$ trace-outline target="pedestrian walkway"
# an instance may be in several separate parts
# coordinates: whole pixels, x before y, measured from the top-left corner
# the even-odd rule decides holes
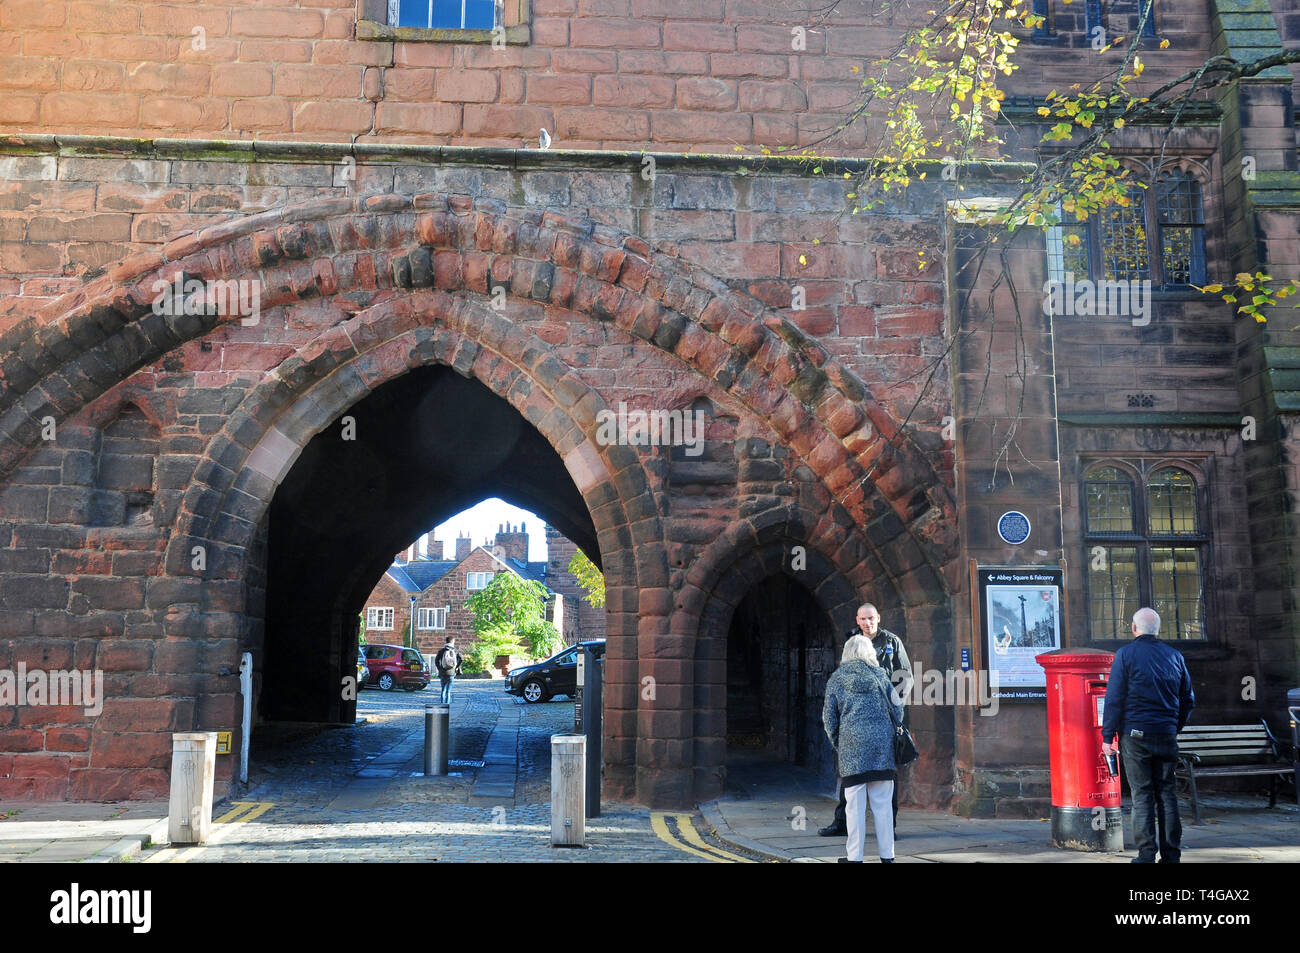
[[[830,821],[834,806],[827,784],[801,768],[767,762],[732,763],[725,796],[695,812],[663,812],[607,801],[599,818],[588,820],[586,849],[550,847],[550,735],[573,728],[572,701],[529,705],[503,692],[501,681],[465,681],[453,697],[450,773],[439,777],[423,776],[423,696],[365,691],[361,703],[364,726],[281,725],[262,733],[255,747],[248,790],[215,805],[213,835],[204,846],[157,847],[167,841],[166,802],[107,804],[0,804],[0,862],[107,862],[133,858],[148,863],[250,862],[496,861],[741,863],[751,861],[833,862],[844,853],[844,838],[820,838],[816,831]],[[1047,819],[970,819],[904,808],[895,852],[900,862],[932,863],[1027,862],[1127,863],[1135,854],[1082,853],[1053,848]],[[1284,802],[1270,810],[1262,797],[1204,797],[1204,825],[1191,825],[1184,810],[1185,862],[1300,861],[1300,807]],[[868,855],[875,853],[869,828]]]
[[[152,801],[114,804],[0,802],[0,862],[114,862],[138,853],[144,843],[165,835],[167,803]]]
[[[831,822],[836,801],[811,773],[791,765],[751,764],[730,769],[726,796],[700,807],[706,820],[722,841],[774,860],[801,862],[835,862],[845,854],[845,837],[819,837],[818,830]],[[1082,852],[1052,847],[1049,819],[972,819],[936,812],[901,809],[894,855],[898,862],[936,863],[1071,862],[1096,863],[1129,863],[1136,854],[1126,805],[1124,820],[1126,851],[1122,853]],[[1300,862],[1300,807],[1282,802],[1270,810],[1266,799],[1251,795],[1202,796],[1203,825],[1190,824],[1190,803],[1183,802],[1183,863]],[[868,821],[867,858],[874,854],[874,832]]]

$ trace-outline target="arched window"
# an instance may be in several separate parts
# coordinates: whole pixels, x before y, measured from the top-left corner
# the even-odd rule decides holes
[[[1142,606],[1152,606],[1162,617],[1162,637],[1173,639],[1205,639],[1204,598],[1205,563],[1208,545],[1196,479],[1188,471],[1156,461],[1138,461],[1136,472],[1110,464],[1095,465],[1086,471],[1083,484],[1085,560],[1087,566],[1089,635],[1094,640],[1122,640],[1131,636],[1129,625],[1133,613]]]

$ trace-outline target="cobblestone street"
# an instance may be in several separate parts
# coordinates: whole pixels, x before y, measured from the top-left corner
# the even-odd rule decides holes
[[[142,853],[141,862],[342,862],[419,861],[705,862],[706,856],[674,845],[656,834],[649,809],[608,803],[602,817],[588,821],[585,849],[562,849],[550,847],[550,735],[573,728],[573,703],[570,698],[532,705],[505,693],[499,680],[457,680],[452,700],[451,777],[423,778],[423,707],[439,698],[435,686],[420,692],[364,690],[358,700],[358,716],[366,722],[355,728],[284,724],[263,725],[253,736],[249,792],[216,805],[214,834],[207,845],[191,849],[155,848]],[[514,742],[515,762],[507,766],[481,766],[494,730],[502,743]]]

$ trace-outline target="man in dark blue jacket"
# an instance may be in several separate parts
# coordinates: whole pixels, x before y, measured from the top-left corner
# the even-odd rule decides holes
[[[1178,863],[1181,855],[1181,830],[1174,775],[1178,752],[1176,734],[1185,727],[1195,704],[1189,673],[1181,653],[1156,638],[1161,620],[1153,609],[1141,608],[1133,615],[1132,630],[1135,641],[1120,648],[1113,659],[1106,692],[1102,733],[1103,751],[1113,752],[1116,735],[1132,798],[1132,824],[1139,855],[1133,863],[1155,863],[1157,852],[1156,822],[1159,818],[1159,854],[1161,863]]]

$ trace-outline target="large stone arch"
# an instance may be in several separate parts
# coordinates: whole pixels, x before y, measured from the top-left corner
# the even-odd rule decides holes
[[[765,423],[831,500],[836,518],[805,522],[805,529],[834,542],[835,562],[852,576],[866,572],[863,537],[843,526],[869,527],[900,575],[951,576],[956,543],[954,503],[948,488],[910,437],[856,377],[807,336],[765,306],[688,263],[627,234],[555,213],[509,209],[497,202],[427,194],[322,200],[209,228],[117,265],[7,334],[0,344],[0,479],[39,442],[42,419],[66,420],[141,368],[241,317],[237,314],[160,315],[152,309],[156,287],[180,277],[261,282],[263,311],[324,298],[350,314],[279,362],[206,447],[180,508],[178,529],[169,539],[165,568],[174,606],[192,606],[195,580],[185,578],[186,556],[201,539],[211,546],[206,591],[226,587],[197,629],[205,637],[229,636],[240,573],[238,552],[256,523],[247,507],[274,487],[269,468],[391,371],[432,360],[475,375],[504,395],[565,455],[581,491],[608,485],[590,500],[624,565],[606,567],[631,583],[612,590],[610,608],[639,639],[635,658],[611,658],[612,736],[638,740],[635,754],[614,744],[609,757],[640,766],[634,790],[643,802],[680,801],[690,787],[691,764],[662,784],[654,775],[662,749],[649,747],[658,714],[635,693],[641,671],[662,672],[660,642],[671,639],[669,576],[654,497],[632,447],[594,448],[594,416],[604,405],[598,392],[579,383],[541,336],[526,331],[527,316],[540,309],[605,324],[662,352]],[[508,306],[499,312],[484,303],[500,287]],[[613,783],[616,793],[632,793],[631,777]],[[174,625],[194,628],[178,610]]]
[[[312,351],[337,355],[328,374],[291,386],[293,357],[287,374],[273,373],[252,390],[204,451],[182,505],[178,524],[168,547],[167,573],[192,592],[197,609],[204,609],[204,588],[238,582],[244,577],[246,555],[282,476],[310,439],[348,410],[361,396],[417,367],[441,363],[477,380],[508,401],[551,442],[565,460],[596,527],[607,584],[615,591],[655,590],[666,586],[665,558],[650,485],[634,449],[617,445],[602,447],[594,444],[595,416],[605,405],[599,394],[557,363],[548,344],[531,335],[511,335],[494,348],[485,342],[486,315],[471,316],[482,304],[431,290],[385,300],[325,334]],[[608,703],[613,710],[636,709],[638,609],[635,600],[608,606],[606,626],[610,638]],[[635,734],[611,738],[609,784],[614,795],[634,794],[632,775],[622,776],[617,765],[635,763],[638,740]],[[203,578],[188,570],[194,545],[211,555]],[[225,599],[228,626],[239,625],[239,608]],[[191,634],[194,621],[177,617],[175,635]],[[214,631],[205,625],[204,636],[241,633]],[[635,536],[645,539],[635,550],[630,544]]]
[[[261,280],[263,310],[296,301],[364,292],[382,298],[416,287],[487,295],[500,286],[510,301],[554,306],[611,324],[672,354],[766,419],[853,517],[876,516],[863,508],[873,492],[886,502],[925,551],[926,562],[941,570],[955,550],[955,505],[949,490],[908,434],[859,379],[796,327],[750,296],[730,288],[719,279],[624,232],[550,212],[513,210],[496,201],[424,194],[322,200],[214,226],[166,243],[161,251],[131,258],[50,305],[42,317],[19,325],[4,336],[0,406],[0,474],[6,473],[39,439],[41,417],[64,418],[138,368],[238,315],[162,315],[152,312],[156,282],[170,283],[179,275],[216,280]],[[284,374],[318,375],[326,369],[326,355],[308,355]],[[516,325],[494,313],[484,326],[487,339],[508,337]]]

